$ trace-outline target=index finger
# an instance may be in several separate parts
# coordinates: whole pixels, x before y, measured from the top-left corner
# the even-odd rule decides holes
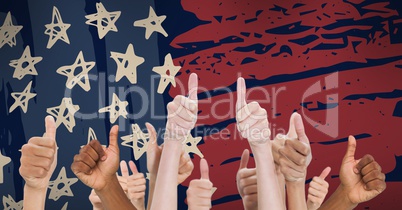
[[[49,115],[45,117],[45,126],[46,130],[45,133],[46,137],[50,138],[54,140],[56,139],[56,124],[54,118],[51,116]]]
[[[374,161],[374,159],[371,155],[368,154],[364,155],[361,159],[356,165],[354,169],[354,171],[356,174],[360,173],[360,172],[365,166]]]
[[[128,177],[129,175],[129,174],[126,161],[122,160],[120,163],[120,167],[121,175],[124,177]]]
[[[106,154],[102,146],[98,140],[91,140],[88,144],[83,147],[83,148],[87,147],[91,147],[97,154],[101,160],[105,160]]]
[[[204,179],[209,180],[209,169],[207,161],[205,159],[201,159],[200,161],[200,165],[201,179]]]
[[[188,83],[189,99],[197,101],[198,97],[197,98],[198,86],[198,77],[196,73],[192,73],[189,78]]]
[[[238,111],[246,105],[246,97],[245,99],[246,89],[245,82],[244,78],[240,77],[239,77],[237,81],[237,96],[236,111]]]

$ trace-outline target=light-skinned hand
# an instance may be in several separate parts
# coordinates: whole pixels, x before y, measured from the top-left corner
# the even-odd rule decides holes
[[[239,169],[236,175],[236,179],[237,187],[239,193],[242,198],[243,205],[245,210],[257,210],[258,208],[258,200],[257,177],[257,173],[256,168],[247,168],[248,163],[250,154],[248,149],[245,149],[243,152],[241,157]]]
[[[309,185],[307,200],[307,209],[310,210],[315,210],[319,208],[323,202],[328,192],[329,185],[327,181],[325,181],[325,179],[328,175],[330,173],[331,169],[330,167],[326,167],[321,173],[319,176],[314,176],[311,181]]]
[[[187,191],[187,198],[188,206],[189,210],[207,210],[211,208],[211,204],[212,190],[213,185],[211,181],[209,179],[209,169],[207,161],[205,159],[201,159],[200,161],[200,165],[201,179],[195,179],[190,182],[189,187]]]
[[[42,190],[46,190],[48,187],[50,179],[56,167],[57,163],[57,154],[56,131],[56,125],[53,116],[46,116],[45,121],[46,133],[41,137],[32,137],[21,149],[21,165],[19,169],[20,174],[24,179],[26,183],[25,186],[35,189]]]

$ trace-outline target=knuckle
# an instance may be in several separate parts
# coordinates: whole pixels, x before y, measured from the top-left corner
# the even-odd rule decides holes
[[[51,149],[47,151],[45,156],[49,158],[53,158],[55,154],[55,151],[52,149]]]
[[[374,169],[373,174],[376,178],[378,178],[382,177],[382,173],[380,171],[376,170],[375,171]]]
[[[80,149],[79,152],[80,153],[84,153],[88,151],[88,145],[86,145]],[[89,144],[93,145],[92,141],[94,141],[93,139]]]
[[[246,180],[244,179],[240,179],[239,184],[242,188],[243,187],[246,185]]]
[[[46,170],[42,168],[39,168],[38,171],[38,176],[41,177],[42,177],[46,176]]]
[[[25,144],[21,147],[21,151],[23,154],[29,152],[30,145],[29,144]]]
[[[43,159],[44,166],[46,170],[49,170],[52,164],[52,160],[47,158],[45,159]]]
[[[304,165],[306,162],[306,158],[302,157],[303,158],[300,158],[298,162],[300,166],[301,165]]]
[[[175,105],[174,106],[174,102],[169,102],[167,105],[167,109],[170,110],[172,110],[173,109]]]
[[[377,171],[382,171],[382,167],[376,162],[374,162],[375,166],[375,169],[379,170]]]

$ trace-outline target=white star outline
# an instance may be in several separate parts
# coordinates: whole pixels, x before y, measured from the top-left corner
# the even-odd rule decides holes
[[[30,99],[34,98],[37,94],[36,93],[32,93],[30,92],[32,84],[32,81],[29,82],[29,83],[22,92],[15,92],[11,93],[11,95],[15,100],[15,101],[9,110],[9,113],[13,112],[17,107],[21,107],[24,113],[27,113],[28,109],[28,104]]]
[[[95,131],[90,127],[89,127],[88,131],[87,144],[89,144],[91,140],[96,140],[100,141],[99,140],[96,135]],[[82,148],[86,145],[81,145],[80,148]],[[102,145],[102,146],[106,148],[106,145]]]
[[[48,198],[53,200],[56,201],[61,197],[64,196],[70,196],[70,197],[74,196],[74,195],[70,187],[79,180],[77,179],[79,178],[67,178],[65,167],[62,167],[62,168],[59,173],[57,178],[55,180],[51,181],[49,181],[49,185],[48,187],[50,190],[49,196]],[[64,184],[62,188],[60,189],[58,189],[58,187],[60,183],[63,183]]]
[[[154,32],[158,32],[162,34],[166,37],[168,36],[167,32],[164,29],[161,24],[166,19],[166,15],[157,16],[151,5],[150,7],[149,14],[148,18],[135,21],[133,25],[136,27],[144,27],[146,31],[145,32],[145,38],[148,40],[153,33]]]
[[[41,57],[32,57],[31,54],[30,47],[31,46],[27,45],[22,55],[19,59],[13,60],[10,61],[9,66],[13,67],[15,69],[14,71],[13,78],[20,80],[25,76],[28,75],[38,75],[38,73],[36,70],[35,65],[40,62],[43,58]]]
[[[59,74],[67,77],[66,86],[68,89],[72,89],[77,84],[87,92],[91,89],[88,74],[91,69],[95,66],[95,62],[91,61],[87,63],[84,59],[83,53],[84,52],[80,51],[75,61],[72,65],[66,66],[62,66],[55,71]],[[82,67],[82,72],[76,75],[74,75],[75,71],[78,67]]]
[[[81,108],[77,105],[74,105],[71,98],[63,98],[59,106],[47,108],[46,112],[56,118],[56,127],[57,129],[62,122],[71,134],[72,133],[75,126],[75,121],[74,114]],[[64,115],[66,111],[67,109],[67,113]]]
[[[11,158],[3,155],[2,154],[1,149],[0,152],[0,183],[1,185],[4,181],[4,166],[10,163],[11,162]],[[4,202],[4,197],[3,199],[3,204]]]
[[[112,124],[115,123],[119,116],[121,116],[125,118],[126,120],[128,114],[126,108],[128,106],[128,102],[126,101],[121,101],[115,93],[113,93],[112,100],[112,104],[106,107],[99,109],[98,113],[102,113],[109,112],[110,114],[110,121]]]
[[[62,18],[58,9],[54,5],[52,15],[52,22],[48,24],[45,25],[46,29],[44,33],[45,34],[49,36],[48,44],[47,45],[47,49],[49,49],[59,40],[61,40],[68,44],[70,44],[69,38],[67,34],[67,30],[71,25],[72,24],[64,23],[62,19]]]
[[[97,13],[91,14],[84,17],[88,19],[85,23],[88,25],[96,26],[98,31],[98,35],[99,39],[103,39],[109,31],[112,31],[117,32],[118,30],[115,24],[121,14],[121,11],[108,12],[105,8],[102,3],[96,3],[96,5]],[[92,22],[96,21],[96,24]],[[104,27],[103,24],[107,24]]]
[[[184,144],[184,149],[186,153],[192,153],[196,154],[201,158],[205,157],[204,156],[201,152],[197,146],[202,139],[202,137],[196,137],[194,138],[190,133],[187,137],[186,141],[182,144]]]
[[[149,139],[149,134],[144,134],[141,130],[138,124],[132,124],[132,129],[133,133],[131,135],[123,136],[120,138],[124,141],[120,145],[132,148],[135,160],[137,160],[141,158],[141,157],[146,151],[148,147]],[[140,144],[142,147],[137,146]],[[132,145],[129,144],[132,143]]]
[[[16,36],[18,33],[23,27],[24,26],[14,25],[13,25],[11,17],[11,12],[8,12],[4,22],[2,26],[0,28],[0,48],[1,48],[6,44],[7,44],[11,47],[16,46]]]
[[[165,90],[169,83],[172,83],[173,86],[176,87],[175,77],[178,72],[181,68],[181,66],[175,66],[173,62],[171,54],[170,53],[165,56],[165,57],[163,66],[158,66],[153,68],[152,71],[158,73],[161,77],[158,88],[157,93],[162,94]]]
[[[3,195],[3,204],[4,210],[22,210],[23,208],[23,200],[22,200],[18,202],[15,201],[11,195],[8,195],[7,197]]]
[[[68,202],[66,202],[63,206],[61,210],[67,210],[68,208]]]
[[[117,82],[125,76],[130,82],[132,84],[136,84],[137,82],[137,67],[143,63],[144,63],[145,59],[142,57],[137,56],[134,51],[134,48],[132,44],[129,44],[126,50],[126,54],[115,52],[111,52],[111,58],[113,58],[117,65],[117,68],[115,81]]]

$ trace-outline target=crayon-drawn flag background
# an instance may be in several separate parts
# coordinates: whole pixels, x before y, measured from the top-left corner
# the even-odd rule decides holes
[[[356,159],[367,153],[373,155],[386,175],[387,189],[375,199],[359,205],[356,209],[401,209],[402,205],[398,198],[402,184],[402,5],[400,0],[337,0],[315,1],[310,0],[266,1],[240,0],[157,0],[77,1],[16,0],[0,2],[0,176],[0,195],[5,209],[20,209],[18,202],[23,199],[23,180],[18,171],[21,146],[34,136],[41,136],[44,131],[44,117],[53,109],[62,122],[57,130],[58,164],[50,181],[54,181],[65,166],[67,182],[56,183],[57,187],[49,188],[46,209],[91,209],[88,197],[91,190],[80,182],[70,181],[75,177],[70,168],[73,157],[87,141],[89,128],[93,129],[102,144],[107,144],[108,131],[114,123],[120,126],[120,137],[132,134],[131,124],[138,124],[141,129],[145,129],[145,122],[151,122],[157,129],[163,129],[165,122],[166,104],[179,94],[186,94],[188,75],[194,71],[199,76],[199,117],[192,136],[203,137],[197,146],[210,165],[210,178],[217,190],[212,197],[213,209],[243,209],[235,184],[235,176],[243,149],[248,148],[248,142],[240,138],[235,126],[236,79],[242,75],[246,80],[249,101],[257,99],[267,111],[273,136],[287,131],[289,117],[295,110],[302,115],[313,153],[313,160],[308,169],[307,180],[318,175],[328,165],[333,169],[327,179],[330,185],[329,194],[333,192],[339,183],[338,172],[347,144],[348,134],[357,137]],[[152,68],[164,65],[169,53],[175,66],[182,66],[175,76],[176,87],[169,84],[162,94],[157,93],[161,76]],[[199,178],[198,164],[201,157],[192,154],[195,169],[189,179],[179,186],[179,209],[187,209],[185,194],[190,179]],[[119,107],[115,111],[126,108],[127,118],[121,116],[115,121],[110,120],[111,114],[98,111],[116,102],[114,95],[129,105]],[[133,149],[120,145],[122,160],[134,159]],[[84,75],[76,84],[66,84],[70,74],[69,68],[74,69],[73,75]],[[135,161],[140,171],[147,173],[144,155]],[[63,109],[63,102],[73,103],[76,113]],[[77,68],[73,65],[81,56],[86,65]],[[125,66],[135,73],[119,76]],[[170,75],[172,69],[166,68],[165,75]],[[60,197],[51,196],[59,189]]]

